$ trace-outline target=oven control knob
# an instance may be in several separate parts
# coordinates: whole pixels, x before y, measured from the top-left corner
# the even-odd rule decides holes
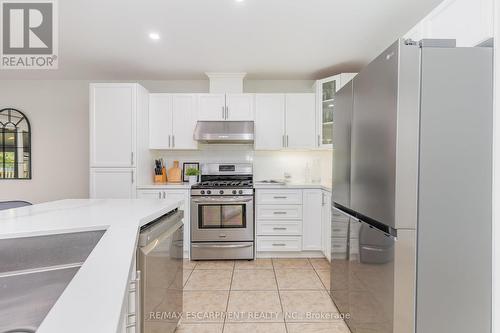
[[[234,190],[233,189],[232,194],[237,194],[237,192],[238,191]]]
[[[239,194],[243,194],[243,190],[239,190]]]
[[[223,192],[225,191],[221,190],[219,192],[221,195],[225,193]]]
[[[208,189],[206,193],[208,194],[211,194],[211,191],[209,190]]]
[[[206,193],[204,192],[206,191],[202,190],[200,192],[202,195]]]

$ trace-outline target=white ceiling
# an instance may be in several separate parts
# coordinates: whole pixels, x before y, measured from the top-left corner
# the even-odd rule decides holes
[[[206,78],[203,72],[247,72],[250,79],[315,79],[340,72],[355,71],[372,59],[394,40],[406,32],[442,0],[245,0],[241,2],[230,0],[66,0],[59,2],[60,40],[59,69],[51,71],[16,70],[0,71],[0,79],[113,79],[117,80],[162,79],[197,79]],[[149,32],[158,32],[162,38],[158,41],[148,39]]]

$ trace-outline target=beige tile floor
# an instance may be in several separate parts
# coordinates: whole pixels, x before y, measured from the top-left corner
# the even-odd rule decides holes
[[[329,263],[324,259],[259,259],[254,261],[206,261],[200,262],[184,261],[184,316],[176,332],[181,333],[241,333],[245,332],[260,333],[323,333],[350,333],[343,320],[338,318],[338,311],[328,293],[330,282]]]

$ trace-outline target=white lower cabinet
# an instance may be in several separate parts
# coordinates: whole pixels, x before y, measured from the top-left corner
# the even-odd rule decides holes
[[[302,249],[305,251],[322,251],[322,210],[323,194],[321,189],[308,189],[303,191],[304,221],[303,225],[302,242]]]
[[[301,251],[301,246],[302,248],[301,242],[302,238],[299,236],[282,236],[278,237],[268,236],[258,236],[257,239],[257,251],[268,252],[273,252],[277,251],[282,252],[282,251],[291,252],[297,252]]]
[[[302,220],[302,205],[257,205],[257,219],[273,219],[280,220],[284,219],[286,220],[293,219]]]
[[[323,216],[323,193],[321,189],[256,189],[256,244],[257,252],[278,252],[272,255],[280,256],[280,252],[305,252],[301,255],[320,255],[324,250],[323,245],[324,229]]]
[[[184,251],[189,253],[190,245],[190,191],[188,188],[184,189],[179,189],[160,188],[156,189],[137,189],[137,198],[156,199],[162,199],[177,200],[185,202],[181,207],[184,212]]]
[[[91,168],[90,173],[90,198],[99,199],[120,199],[135,198],[135,168]]]
[[[331,218],[331,208],[332,204],[331,199],[331,193],[327,191],[323,191],[322,194],[322,245],[323,252],[327,260],[331,261],[331,236],[333,232],[344,235],[344,237],[347,237],[348,228],[346,228],[345,224],[332,223]]]
[[[302,221],[285,221],[259,220],[259,223],[257,225],[257,234],[262,235],[282,236],[283,235],[301,235],[302,231]]]

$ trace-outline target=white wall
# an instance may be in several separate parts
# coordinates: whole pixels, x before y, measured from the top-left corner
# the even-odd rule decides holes
[[[291,182],[300,183],[306,182],[306,167],[310,169],[311,178],[309,182],[315,178],[321,183],[325,185],[331,185],[332,179],[332,151],[252,151],[251,146],[239,145],[200,145],[201,150],[193,151],[153,151],[154,158],[164,158],[168,167],[172,166],[174,160],[179,160],[181,168],[183,162],[253,162],[254,166],[254,177],[256,181],[273,179],[278,180],[284,179],[285,172],[291,175]],[[152,162],[150,170],[146,170],[147,175],[144,179],[152,179],[153,175],[153,164]]]
[[[35,203],[67,198],[88,198],[88,157],[89,153],[88,88],[89,81],[56,80],[52,81],[36,80],[0,80],[0,108],[9,107],[17,108],[27,115],[32,125],[32,167],[33,178],[29,180],[0,180],[0,200],[27,200]],[[245,82],[245,91],[252,92],[311,92],[314,81],[306,80],[288,81],[278,80],[249,80]],[[151,92],[160,92],[195,93],[208,92],[209,84],[208,80],[166,80],[162,81],[138,81]]]
[[[88,157],[89,153],[88,136],[88,83],[84,81],[13,81],[0,81],[0,108],[9,107],[16,108],[25,113],[31,123],[32,135],[32,180],[0,180],[0,200],[9,200],[20,199],[35,202],[46,201],[64,198],[88,197]]]
[[[448,39],[456,39],[457,46],[462,47],[470,47],[478,45],[487,40],[493,36],[493,6],[494,0],[445,0],[423,19],[404,36],[417,41],[425,38]]]

